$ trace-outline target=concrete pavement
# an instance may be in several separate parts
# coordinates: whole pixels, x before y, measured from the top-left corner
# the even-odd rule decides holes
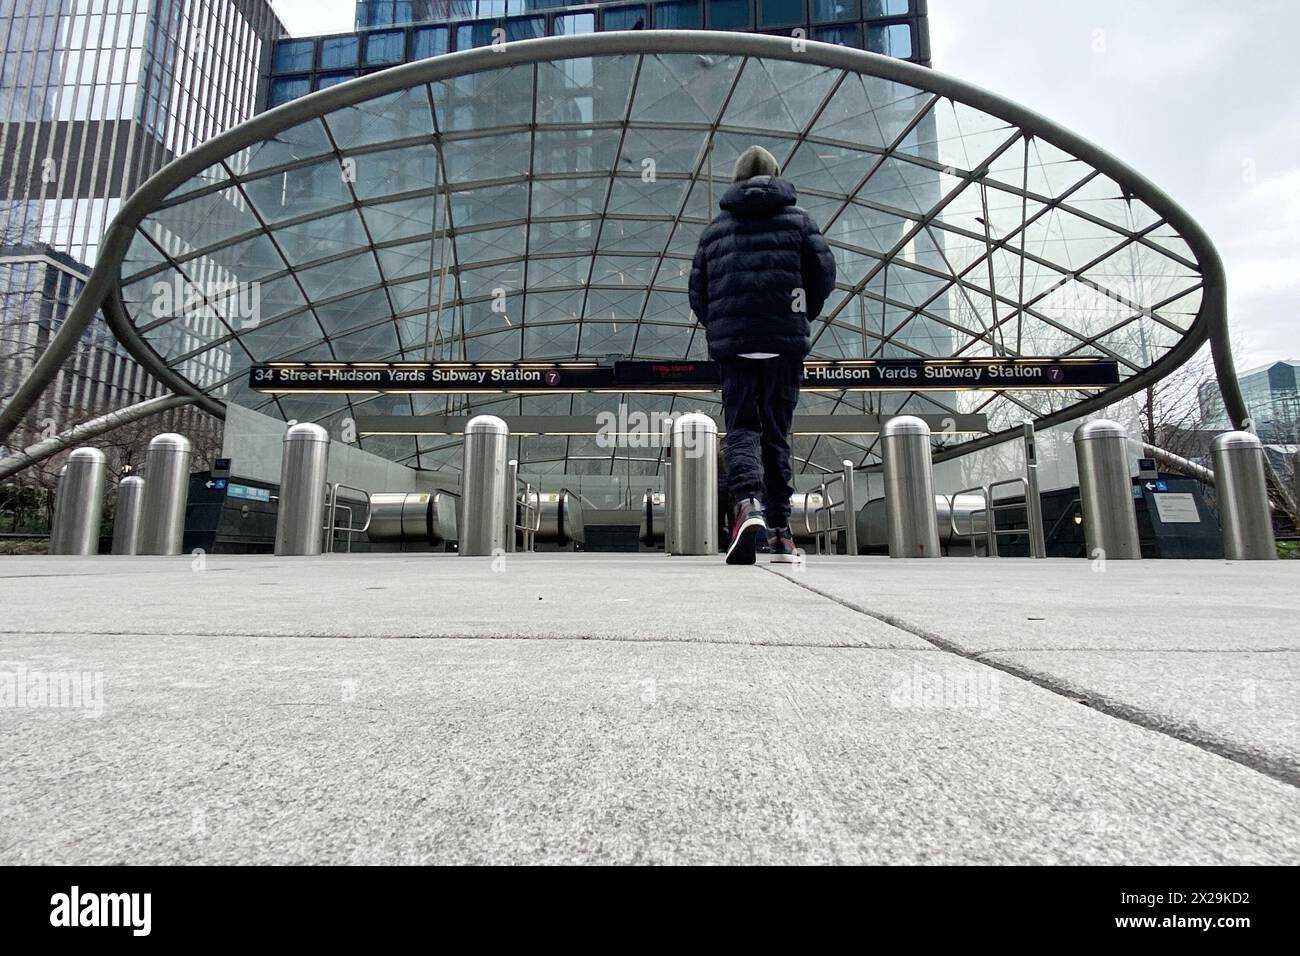
[[[372,555],[310,558],[0,558],[0,679],[25,677],[27,693],[0,706],[0,862],[601,862],[1298,863],[1297,705],[1300,701],[1300,565],[1148,561],[1093,571],[1088,562],[812,560],[804,570],[728,569],[713,560],[629,555],[511,555],[502,559]],[[59,674],[102,688],[70,703]]]

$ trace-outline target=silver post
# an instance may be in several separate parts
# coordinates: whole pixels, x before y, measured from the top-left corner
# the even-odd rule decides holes
[[[177,555],[182,552],[192,446],[188,439],[179,434],[165,433],[152,438],[146,453],[139,554],[148,555]]]
[[[1262,445],[1257,435],[1238,431],[1218,435],[1211,445],[1225,557],[1230,560],[1269,560],[1278,558],[1271,520],[1265,475]]]
[[[525,482],[521,506],[519,511],[523,528],[521,537],[523,550],[530,553],[535,551],[535,537],[537,526],[536,519],[538,512],[534,504],[535,495],[530,482]]]
[[[718,495],[717,462],[718,439],[716,423],[709,416],[691,412],[678,418],[673,422],[672,443],[672,513],[674,553],[686,555],[711,555],[718,553]]]
[[[103,490],[106,462],[103,452],[95,448],[83,447],[72,450],[67,460],[66,470],[61,476],[58,495],[63,504],[57,505],[58,523],[51,540],[50,553],[62,555],[97,555],[103,502]]]
[[[282,444],[282,461],[274,554],[290,556],[318,555],[322,553],[322,544],[330,438],[326,429],[315,423],[297,423],[285,432]],[[326,534],[333,535],[332,530],[324,530]]]
[[[115,555],[136,555],[139,551],[144,485],[144,479],[138,476],[131,476],[122,479],[118,487],[113,533],[111,553]]]
[[[848,555],[854,556],[858,555],[858,547],[856,517],[857,513],[854,466],[852,460],[843,460],[843,499],[846,551]]]
[[[671,556],[676,550],[675,538],[673,532],[674,523],[673,516],[672,465],[666,457],[664,464],[664,550],[665,556]]]
[[[1300,450],[1292,456],[1292,475],[1293,495],[1297,503],[1300,503]]]
[[[506,489],[506,456],[509,433],[507,424],[496,416],[478,415],[465,425],[462,466],[462,485],[458,520],[460,544],[459,554],[474,556],[490,555],[502,549],[505,537],[504,516]]]
[[[1083,514],[1087,556],[1109,560],[1141,559],[1140,541],[1133,502],[1126,435],[1122,426],[1114,421],[1099,419],[1080,425],[1073,434],[1080,487],[1080,506]]]
[[[62,507],[66,499],[64,484],[68,468],[66,463],[60,467],[55,487],[54,499],[51,510],[49,524],[49,535],[48,554],[57,554],[56,546],[60,533]]]
[[[933,482],[929,427],[922,419],[912,416],[897,416],[887,421],[882,430],[882,448],[889,552],[890,558],[937,558],[940,553]]]
[[[991,485],[987,484],[980,487],[984,503],[985,529],[986,557],[999,557],[998,550],[995,504]]]
[[[517,511],[518,500],[517,489],[518,461],[512,458],[507,463],[504,500],[503,505],[504,537],[503,542],[504,552],[511,553],[516,551],[516,526],[518,522]]]
[[[1031,557],[1038,559],[1046,559],[1046,549],[1041,500],[1038,477],[1038,462],[1036,452],[1035,428],[1032,421],[1026,420],[1022,423],[1022,431],[1026,468],[1026,513]]]

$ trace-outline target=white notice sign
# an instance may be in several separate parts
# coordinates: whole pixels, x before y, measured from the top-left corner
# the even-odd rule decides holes
[[[1154,501],[1159,520],[1164,524],[1175,523],[1198,523],[1200,519],[1193,494],[1189,493],[1155,493],[1150,495],[1150,499]]]

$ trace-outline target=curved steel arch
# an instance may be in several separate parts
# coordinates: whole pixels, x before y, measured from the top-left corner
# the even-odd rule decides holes
[[[1181,338],[1165,355],[1114,387],[1037,420],[1039,427],[1067,421],[1132,395],[1184,363],[1207,339],[1210,343],[1227,413],[1239,427],[1248,416],[1235,377],[1226,324],[1226,282],[1222,261],[1209,238],[1191,216],[1149,180],[1113,156],[1038,113],[958,79],[896,59],[849,48],[772,36],[705,31],[631,31],[542,38],[464,51],[395,67],[308,95],[261,114],[217,136],[161,169],[124,202],[101,243],[100,257],[68,319],[28,380],[0,414],[0,440],[40,393],[95,312],[102,305],[114,334],[151,374],[178,393],[193,395],[204,408],[220,416],[225,406],[174,371],[130,322],[121,294],[120,265],[143,219],[160,207],[163,199],[192,177],[236,152],[299,124],[342,108],[424,84],[504,67],[587,56],[685,54],[757,57],[838,69],[892,81],[970,106],[1016,127],[1017,135],[1044,140],[1110,178],[1128,195],[1139,199],[1179,233],[1194,255],[1201,275],[1201,302],[1194,320]],[[1013,438],[1017,431],[1008,430],[948,448],[942,458],[963,454]],[[966,177],[972,181],[987,171],[987,162]]]

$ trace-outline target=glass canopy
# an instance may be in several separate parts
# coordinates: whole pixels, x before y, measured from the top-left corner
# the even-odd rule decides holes
[[[631,409],[718,412],[714,395],[262,395],[246,387],[249,364],[273,361],[493,361],[705,357],[705,340],[686,303],[691,255],[742,150],[755,142],[773,152],[837,255],[838,288],[814,326],[814,358],[1097,356],[1117,360],[1124,380],[1141,373],[1182,341],[1202,310],[1203,265],[1183,232],[1108,173],[999,114],[929,88],[929,71],[855,51],[753,36],[691,34],[696,50],[674,51],[651,31],[639,52],[590,52],[611,35],[530,42],[538,56],[492,59],[492,50],[442,57],[353,81],[257,118],[273,128],[205,163],[142,216],[121,263],[121,306],[143,342],[164,364],[206,393],[280,417],[334,424],[360,414],[592,415],[625,402]],[[983,413],[995,432],[1060,411],[1087,397],[1082,392],[1014,389],[994,392],[805,393],[800,413]],[[590,437],[547,436],[519,439],[520,470],[577,474],[655,474],[660,466],[655,451],[602,448]],[[459,467],[459,441],[445,437],[362,436],[360,447],[416,467]],[[874,435],[797,437],[799,467],[813,472],[875,460]],[[567,44],[585,55],[556,57]]]

